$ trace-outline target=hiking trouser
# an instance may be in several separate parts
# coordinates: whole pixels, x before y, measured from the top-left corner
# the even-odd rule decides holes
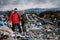
[[[15,24],[17,25],[13,24],[12,26],[12,30],[15,31],[15,27],[17,26],[20,33],[22,33],[22,31],[20,25],[21,24]]]
[[[25,22],[22,22],[22,26],[23,32],[26,32],[26,29]]]

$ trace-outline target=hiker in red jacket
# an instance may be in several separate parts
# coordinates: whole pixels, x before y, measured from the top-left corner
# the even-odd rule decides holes
[[[13,10],[10,16],[10,21],[12,24],[12,30],[15,31],[15,26],[17,25],[18,28],[20,33],[22,33],[21,27],[20,26],[20,22],[21,22],[19,13],[17,12],[17,8],[15,8],[14,11]]]

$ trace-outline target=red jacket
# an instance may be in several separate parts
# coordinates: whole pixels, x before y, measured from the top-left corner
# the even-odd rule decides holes
[[[10,21],[12,24],[16,24],[20,23],[21,19],[20,21],[20,15],[17,13],[11,13],[10,17]]]

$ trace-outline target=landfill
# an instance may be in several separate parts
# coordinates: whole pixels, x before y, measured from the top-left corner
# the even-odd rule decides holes
[[[44,18],[40,18],[36,16],[36,17],[29,16],[30,20],[26,22],[25,26],[26,26],[26,31],[27,31],[26,34],[24,36],[18,37],[18,39],[15,38],[15,37],[12,37],[8,34],[8,35],[6,35],[7,33],[5,35],[5,32],[3,32],[1,31],[1,27],[0,27],[0,39],[1,39],[1,37],[4,37],[6,40],[10,40],[13,39],[13,40],[59,40],[60,39],[60,34],[59,33],[60,30],[59,29],[58,27],[56,28],[56,27],[53,22],[47,19],[44,19]],[[15,33],[19,35],[19,32]],[[11,39],[8,38],[11,38]],[[0,25],[2,25],[0,24]],[[31,18],[30,17],[31,17]],[[3,24],[4,25],[4,24]],[[21,24],[22,25],[22,24]],[[7,28],[8,29],[8,28]],[[13,32],[12,33],[13,33]],[[5,37],[4,36],[5,36]],[[7,38],[7,39],[6,38]]]

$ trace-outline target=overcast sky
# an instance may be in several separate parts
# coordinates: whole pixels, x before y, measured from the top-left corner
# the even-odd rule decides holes
[[[60,8],[60,0],[0,0],[0,11],[3,10],[11,10],[15,8],[18,8],[18,10],[26,9],[33,8]]]

